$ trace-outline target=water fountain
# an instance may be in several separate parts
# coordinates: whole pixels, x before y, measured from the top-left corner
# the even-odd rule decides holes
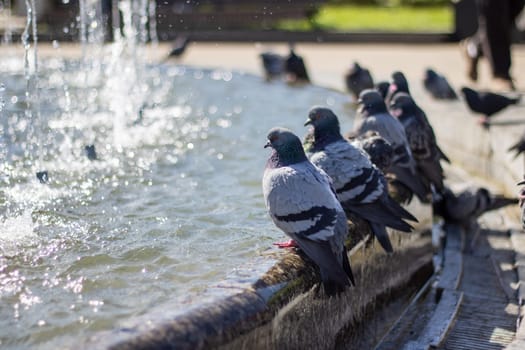
[[[36,347],[46,349],[73,347],[101,331],[125,327],[133,317],[150,315],[151,309],[170,309],[171,314],[181,314],[202,303],[226,296],[251,283],[274,263],[279,255],[271,246],[281,235],[267,217],[260,191],[260,179],[266,156],[262,148],[267,130],[277,124],[300,130],[307,111],[312,104],[330,105],[341,115],[347,115],[346,96],[313,86],[293,88],[277,82],[268,84],[261,78],[238,72],[203,69],[148,62],[146,40],[155,41],[154,25],[144,26],[152,12],[147,2],[123,1],[119,3],[124,29],[115,33],[115,43],[102,45],[96,2],[81,1],[80,60],[60,55],[60,43],[53,43],[55,55],[43,58],[38,55],[35,13],[28,10],[28,29],[24,41],[24,61],[18,53],[0,59],[0,107],[2,132],[0,142],[0,301],[5,307],[0,309],[0,345],[4,348]],[[34,181],[34,173],[43,169],[42,178],[48,185],[44,186]],[[293,106],[281,97],[294,93]]]

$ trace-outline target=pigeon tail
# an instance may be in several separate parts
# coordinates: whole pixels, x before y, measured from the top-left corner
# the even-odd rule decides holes
[[[390,208],[377,201],[369,204],[345,204],[344,207],[347,210],[356,214],[365,220],[386,226],[405,232],[412,232],[413,227],[401,219],[400,215],[396,214],[389,210]],[[407,212],[407,213],[411,220],[416,219]]]
[[[390,241],[385,225],[377,223],[371,222],[369,222],[372,231],[382,247],[386,252],[391,253],[393,252],[393,248]]]
[[[296,239],[299,246],[309,258],[315,262],[319,267],[323,285],[329,285],[334,284],[342,288],[348,287],[351,285],[351,281],[346,271],[343,267],[341,262],[337,258],[332,250],[329,241],[314,241],[307,239]]]
[[[344,269],[352,284],[353,285],[355,286],[355,281],[354,277],[350,264],[348,256],[348,252],[345,246],[342,253],[343,269]]]
[[[400,205],[399,203],[394,200],[389,196],[387,196],[387,200],[385,204],[387,205],[389,210],[394,214],[404,219],[410,220],[415,222],[419,222],[415,216],[414,216]]]
[[[506,197],[502,195],[496,195],[491,198],[491,200],[489,204],[485,210],[485,212],[488,211],[499,209],[508,205],[513,205],[518,204],[518,200],[519,199]]]
[[[520,139],[517,143],[514,144],[506,150],[509,152],[513,151],[515,152],[513,160],[514,159],[516,159],[524,150],[525,152],[525,140]]]
[[[421,181],[416,175],[411,173],[409,169],[402,167],[398,166],[394,164],[389,170],[394,174],[395,174],[396,180],[403,184],[405,186],[417,196],[421,202],[425,203],[429,203],[428,195],[429,191],[427,189]]]
[[[441,159],[450,164],[451,162],[450,160],[446,155],[441,149],[438,145],[436,145],[438,153],[439,153],[440,159]]]

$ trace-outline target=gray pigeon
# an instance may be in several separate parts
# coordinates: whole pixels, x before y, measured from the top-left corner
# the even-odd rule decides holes
[[[264,52],[260,54],[260,56],[262,62],[266,80],[270,80],[281,77],[284,72],[284,64],[285,58],[278,54],[271,52]]]
[[[342,290],[354,283],[346,249],[344,242],[348,234],[348,226],[346,215],[330,185],[330,179],[326,173],[312,164],[307,158],[299,138],[289,130],[282,128],[272,128],[267,137],[268,141],[264,147],[272,147],[272,152],[267,162],[262,181],[263,192],[267,208],[274,223],[279,228],[294,241],[305,254],[319,266],[321,277],[325,291],[329,294]]]
[[[351,144],[365,151],[370,158],[371,162],[385,174],[387,173],[393,161],[394,151],[392,145],[377,132],[375,131],[369,131],[364,134],[351,140]]]
[[[423,83],[425,90],[430,93],[431,96],[436,99],[448,99],[453,100],[458,98],[457,95],[450,85],[446,78],[444,76],[437,73],[432,69],[428,68],[425,72]]]
[[[433,185],[438,192],[444,189],[444,172],[440,162],[441,159],[448,159],[438,146],[434,132],[425,114],[414,101],[411,96],[405,93],[398,93],[393,99],[390,106],[392,113],[404,126],[407,139],[419,172],[423,177],[428,186]]]
[[[389,196],[386,181],[381,171],[374,166],[365,152],[353,146],[341,135],[339,122],[337,117],[330,108],[314,107],[310,111],[305,125],[312,125],[314,138],[312,146],[308,151],[311,162],[322,169],[331,177],[336,194],[344,209],[356,214],[368,222],[374,234],[384,249],[388,252],[393,251],[386,229],[387,226],[409,233],[413,228],[402,219],[417,221],[417,219],[403,208]]]
[[[477,218],[487,211],[498,209],[507,205],[517,203],[516,199],[493,194],[487,189],[483,187],[474,186],[470,186],[455,194],[450,188],[445,187],[440,200],[433,202],[433,208],[434,214],[441,216],[446,222],[450,222],[460,224],[466,231],[478,230]]]
[[[374,87],[373,79],[368,69],[361,67],[356,61],[352,66],[345,75],[345,80],[346,86],[349,92],[357,99],[361,91],[366,89],[370,89]]]
[[[358,111],[362,119],[355,123],[354,130],[359,136],[369,131],[376,131],[391,144],[394,149],[394,156],[390,167],[389,172],[395,175],[395,180],[407,188],[419,198],[423,202],[429,202],[428,190],[421,180],[417,171],[416,164],[411,152],[403,125],[388,112],[384,101],[378,91],[370,89],[362,92],[358,101],[359,106]]]

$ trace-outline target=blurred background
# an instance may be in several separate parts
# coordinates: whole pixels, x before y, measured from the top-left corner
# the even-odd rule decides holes
[[[236,39],[275,40],[275,32],[285,36],[300,32],[304,40],[312,40],[307,34],[322,35],[320,40],[349,40],[348,33],[433,33],[435,41],[458,41],[473,33],[477,27],[474,0],[279,0],[149,0],[148,10],[150,18],[156,18],[156,27],[159,41],[172,40],[180,34],[191,35],[193,40],[229,40]],[[112,27],[119,28],[123,22],[118,10],[119,2],[110,0],[95,1],[91,0],[39,0],[35,2],[39,37],[44,40],[78,41],[80,31],[79,14],[89,18],[100,18],[99,13],[103,15],[103,23],[90,23],[90,29],[102,30],[105,40],[111,40],[113,35]],[[15,37],[23,31],[26,14],[26,0],[1,0],[0,5],[0,26],[3,33],[7,31]],[[516,41],[523,41],[523,34],[517,30]],[[521,19],[518,28],[524,29],[525,23]],[[148,0],[130,2],[142,4]],[[286,37],[278,36],[283,41]]]

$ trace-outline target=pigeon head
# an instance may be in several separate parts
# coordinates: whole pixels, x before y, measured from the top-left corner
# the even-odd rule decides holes
[[[461,89],[461,93],[462,93],[467,103],[470,108],[477,111],[478,110],[481,103],[478,93],[474,90],[470,88],[466,87],[462,87]]]
[[[270,130],[267,137],[267,142],[264,147],[271,147],[273,150],[269,160],[269,165],[275,167],[283,166],[298,163],[307,160],[301,141],[294,133],[287,129],[279,127],[277,127]]]
[[[349,75],[356,75],[363,70],[361,66],[360,66],[358,62],[354,62],[352,66],[350,68],[348,72],[349,72]]]
[[[489,208],[493,201],[493,198],[491,194],[488,189],[482,187],[477,190],[476,196],[477,195],[478,204],[478,208],[479,208],[481,212],[477,214],[479,215],[481,214],[481,213]]]
[[[409,93],[408,81],[403,73],[399,71],[395,71],[391,76],[392,80],[392,84],[391,85],[396,89],[394,90],[399,91]]]
[[[378,113],[383,113],[387,112],[386,106],[382,96],[377,90],[371,89],[366,89],[361,92],[359,96],[358,103],[359,107],[357,111],[365,116],[372,115]]]
[[[473,89],[466,87],[462,87],[461,90],[462,93],[467,100],[472,99],[474,99],[477,95],[477,94]]]
[[[314,149],[321,149],[332,142],[342,139],[340,132],[340,125],[337,117],[331,109],[323,107],[315,106],[309,112],[308,117],[304,125],[309,125],[313,126],[314,142]]]
[[[362,147],[369,156],[371,161],[381,170],[385,172],[390,168],[394,154],[394,150],[390,143],[385,139],[381,135],[375,131],[368,130],[362,137]]]
[[[383,99],[385,99],[388,93],[389,88],[390,84],[388,81],[380,81],[382,82],[378,82],[375,86],[375,89],[380,93]]]
[[[398,117],[404,113],[410,113],[415,112],[417,106],[416,105],[414,99],[408,94],[403,92],[395,95],[393,99],[390,103],[390,110],[394,116]]]
[[[428,80],[432,80],[438,77],[437,73],[433,70],[429,68],[425,70],[425,79]]]
[[[308,117],[304,125],[311,125],[317,130],[322,130],[326,131],[340,133],[340,127],[338,119],[334,112],[328,108],[315,106],[309,112]]]

